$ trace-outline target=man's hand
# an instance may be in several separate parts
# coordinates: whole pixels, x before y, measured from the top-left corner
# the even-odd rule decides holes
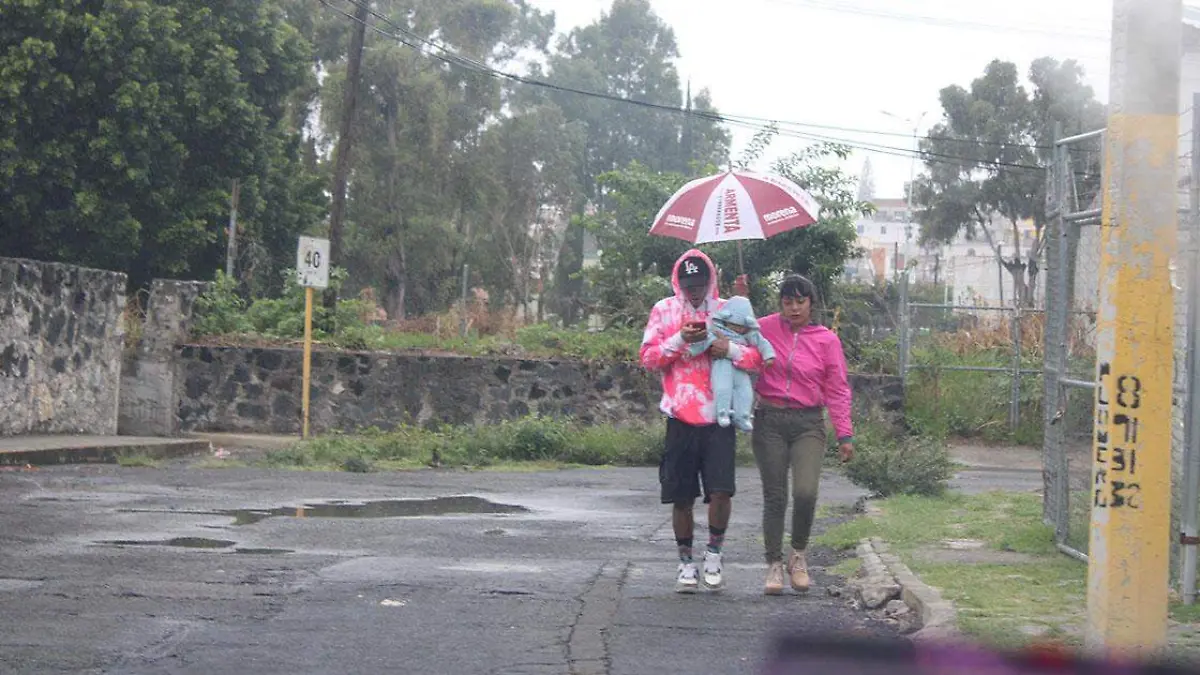
[[[846,442],[839,445],[839,455],[842,462],[846,463],[852,460],[854,456],[854,447],[852,442]]]
[[[707,326],[702,326],[689,324],[685,324],[681,330],[681,336],[686,343],[696,343],[704,340],[707,335]]]
[[[716,339],[710,347],[710,355],[714,358],[724,358],[728,356],[729,350],[729,342],[728,338],[722,337]]]

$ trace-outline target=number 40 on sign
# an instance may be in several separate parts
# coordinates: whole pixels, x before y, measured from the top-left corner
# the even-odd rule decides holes
[[[298,282],[301,286],[322,289],[328,287],[329,277],[329,255],[330,245],[329,240],[302,236],[299,240],[297,259]]]

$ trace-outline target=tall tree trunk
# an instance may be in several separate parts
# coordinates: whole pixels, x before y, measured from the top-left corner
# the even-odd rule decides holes
[[[401,321],[406,318],[406,281],[407,271],[405,247],[401,241],[397,251],[390,256],[385,265],[385,275],[384,304],[389,316],[394,320]]]
[[[360,4],[356,4],[355,21],[348,57],[346,85],[342,117],[336,151],[329,233],[330,245],[330,263],[336,265],[344,264],[342,257],[342,236],[350,158],[353,138],[354,118],[357,101],[357,92],[369,5],[365,0]],[[336,294],[331,287],[324,295],[324,305],[331,310],[335,308],[337,300]]]

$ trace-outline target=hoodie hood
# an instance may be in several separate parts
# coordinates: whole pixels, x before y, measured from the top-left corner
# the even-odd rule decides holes
[[[752,306],[748,298],[741,296],[733,296],[712,316],[716,319],[727,323],[754,329],[759,329],[759,324],[754,314]]]
[[[675,297],[686,302],[687,298],[680,284],[679,277],[680,268],[684,260],[690,257],[698,257],[705,263],[709,271],[709,286],[707,294],[709,299],[714,300],[719,299],[717,270],[709,257],[698,249],[693,248],[685,252],[676,260],[672,270],[671,281]]]

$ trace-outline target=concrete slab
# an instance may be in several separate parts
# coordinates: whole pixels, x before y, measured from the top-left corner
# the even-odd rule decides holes
[[[210,442],[214,447],[221,447],[229,449],[235,449],[269,451],[284,450],[302,441],[299,435],[280,435],[229,433],[190,432],[185,435],[189,438]]]
[[[97,463],[115,463],[120,456],[133,454],[158,459],[183,456],[208,451],[211,447],[208,440],[123,436],[53,435],[27,436],[0,437],[0,465],[43,465]]]

